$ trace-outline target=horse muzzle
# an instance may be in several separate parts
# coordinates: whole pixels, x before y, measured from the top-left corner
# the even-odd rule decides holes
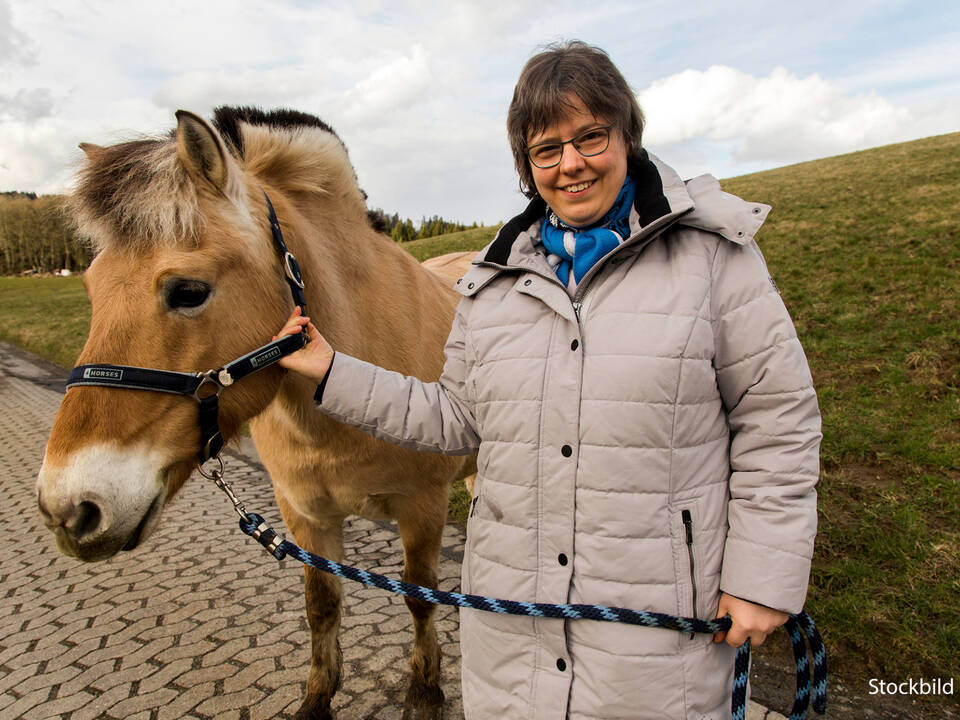
[[[66,464],[54,466],[45,461],[37,480],[38,508],[45,524],[55,536],[58,548],[64,554],[85,561],[105,560],[123,550],[133,550],[152,531],[160,517],[166,496],[165,472],[142,455],[133,455],[100,448],[99,452],[87,450],[75,453]]]

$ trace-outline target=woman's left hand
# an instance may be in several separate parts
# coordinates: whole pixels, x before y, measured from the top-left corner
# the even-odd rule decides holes
[[[769,634],[782,625],[790,618],[788,614],[729,595],[721,592],[716,618],[720,618],[728,614],[732,617],[732,625],[729,631],[716,633],[713,641],[719,643],[725,641],[733,647],[739,647],[749,638],[753,646],[761,645]]]

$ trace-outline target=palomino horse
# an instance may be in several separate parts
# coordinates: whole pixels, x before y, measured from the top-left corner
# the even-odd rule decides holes
[[[272,200],[289,248],[301,262],[309,315],[335,348],[383,366],[426,379],[438,378],[456,300],[453,290],[369,224],[365,202],[344,145],[333,131],[315,117],[291,111],[264,112],[247,108],[218,108],[213,125],[192,114],[179,111],[177,129],[164,139],[132,141],[108,147],[83,145],[87,158],[71,201],[79,228],[99,251],[84,277],[92,308],[91,331],[77,363],[105,363],[189,372],[217,367],[262,345],[283,325],[292,305],[282,265],[271,239],[265,195]],[[434,587],[450,480],[472,472],[472,460],[417,453],[389,445],[331,420],[315,410],[313,385],[273,365],[222,391],[219,428],[228,439],[247,421],[260,455],[271,476],[284,521],[298,544],[319,555],[339,560],[342,550],[342,523],[347,515],[396,519],[404,549],[403,580]],[[39,507],[62,552],[86,561],[100,560],[137,546],[157,524],[164,506],[196,468],[200,439],[196,402],[188,397],[128,389],[75,387],[68,391],[56,417],[37,482]],[[340,581],[307,567],[305,577],[306,605],[312,644],[312,664],[299,718],[329,718],[342,667],[338,639],[341,598]],[[414,643],[404,717],[441,718],[440,657],[431,604],[407,600],[414,624]]]

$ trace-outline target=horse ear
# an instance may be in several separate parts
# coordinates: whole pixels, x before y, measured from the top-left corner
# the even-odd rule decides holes
[[[80,142],[79,147],[86,155],[89,160],[93,161],[102,155],[104,148],[100,146],[92,143]]]
[[[176,113],[178,124],[176,133],[178,157],[189,173],[196,179],[210,183],[221,192],[225,192],[230,170],[227,158],[227,151],[218,133],[204,120],[195,114],[179,109]]]

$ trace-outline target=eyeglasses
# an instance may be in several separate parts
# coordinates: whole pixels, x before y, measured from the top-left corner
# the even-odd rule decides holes
[[[559,164],[562,158],[564,146],[569,143],[584,157],[592,157],[602,153],[608,148],[612,125],[607,125],[590,129],[569,140],[557,142],[546,142],[527,147],[527,154],[532,164],[541,169],[551,168]]]

